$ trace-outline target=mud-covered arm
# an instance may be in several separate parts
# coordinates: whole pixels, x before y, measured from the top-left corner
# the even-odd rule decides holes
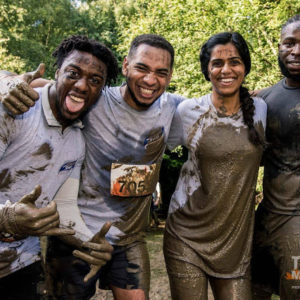
[[[43,76],[45,69],[45,64],[40,64],[37,70],[19,75],[6,71],[0,71],[0,100],[8,112],[14,115],[22,114],[29,110],[35,103],[39,96],[37,92],[30,85],[31,82],[40,77]]]
[[[39,197],[41,193],[41,188],[38,184],[32,192],[24,196],[17,202],[13,204],[8,201],[3,205],[1,205],[0,212],[0,232],[10,234],[17,238],[22,238],[28,236],[58,235],[70,234],[74,234],[74,230],[59,228],[59,216],[56,207],[56,203],[52,202],[45,207],[39,208],[35,207],[35,202]]]

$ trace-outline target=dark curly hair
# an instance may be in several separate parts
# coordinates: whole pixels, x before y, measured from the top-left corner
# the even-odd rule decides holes
[[[213,35],[207,41],[202,47],[200,52],[200,56],[201,70],[205,77],[207,81],[210,81],[208,70],[208,66],[213,48],[217,45],[224,45],[230,43],[234,45],[238,51],[245,66],[245,76],[250,72],[251,66],[251,59],[248,47],[246,42],[243,37],[239,33],[235,32],[224,32]],[[255,128],[253,119],[255,110],[254,102],[250,95],[249,91],[246,87],[240,86],[240,99],[241,107],[243,115],[244,122],[248,127],[249,131],[249,138],[250,142],[257,146],[260,145],[264,146],[264,141]]]
[[[159,35],[155,34],[143,34],[134,38],[134,39],[131,43],[130,49],[127,57],[131,57],[135,52],[139,45],[144,44],[146,44],[153,47],[160,48],[166,50],[170,53],[171,58],[171,62],[170,66],[172,70],[174,59],[174,49],[172,45],[163,37]]]
[[[60,68],[63,63],[64,59],[74,50],[82,51],[87,52],[95,56],[105,64],[107,68],[107,72],[106,85],[110,85],[115,82],[118,75],[118,64],[116,59],[114,55],[110,49],[104,45],[100,43],[85,36],[79,35],[73,35],[63,40],[60,44],[52,54],[52,56],[56,58],[54,65]]]

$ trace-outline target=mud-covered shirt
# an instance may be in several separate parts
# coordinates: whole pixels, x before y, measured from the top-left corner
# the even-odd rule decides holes
[[[244,124],[241,110],[231,116],[226,116],[218,113],[211,101],[211,94],[195,99],[189,99],[180,104],[173,121],[168,143],[172,148],[178,144],[183,144],[190,150],[187,162],[183,165],[177,186],[171,200],[166,229],[173,236],[180,239],[194,250],[195,256],[185,257],[186,261],[198,266],[210,275],[223,278],[231,278],[244,275],[250,261],[250,252],[253,232],[254,212],[254,197],[257,175],[262,153],[262,146],[256,147],[248,140],[248,127]],[[262,99],[254,98],[255,109],[254,124],[260,135],[264,137],[264,131],[266,116],[266,105]]]
[[[264,179],[263,186],[264,194],[263,205],[269,210],[275,213],[291,215],[300,215],[300,88],[288,87],[283,79],[273,86],[263,91],[258,95],[266,101],[268,110],[267,117],[267,121],[266,138],[268,143],[268,147],[264,155]]]
[[[82,215],[87,225],[93,233],[98,232],[106,220],[114,222],[106,237],[113,244],[125,245],[141,238],[148,221],[149,206],[158,178],[160,166],[170,128],[171,122],[177,106],[183,98],[164,92],[147,110],[138,111],[130,107],[121,96],[120,87],[112,87],[104,90],[99,101],[88,114],[84,120],[85,126],[84,133],[86,140],[86,158],[83,169],[78,203]]]
[[[53,198],[66,179],[70,177],[79,179],[81,166],[84,158],[85,150],[85,145],[84,138],[81,131],[82,123],[78,122],[72,126],[67,128],[62,133],[62,128],[53,115],[49,105],[48,94],[49,85],[41,89],[36,89],[39,92],[40,98],[36,105],[22,116],[12,117],[6,113],[0,104],[0,205],[4,205],[7,199],[13,204],[25,195],[31,192],[37,184],[41,185],[42,192],[39,198],[35,203],[38,207],[46,206]],[[32,237],[12,242],[2,242],[8,240],[14,239],[5,233],[1,233],[0,250],[0,257],[2,251],[9,250],[17,253],[17,258],[11,265],[9,270],[0,271],[0,277],[5,276],[40,259],[39,256],[40,249],[38,237]]]

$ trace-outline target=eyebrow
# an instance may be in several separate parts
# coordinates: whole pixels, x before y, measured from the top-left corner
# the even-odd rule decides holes
[[[142,66],[148,69],[149,69],[151,68],[147,65],[143,63],[138,63],[140,62],[136,63],[136,65]],[[164,71],[169,72],[169,69],[165,68],[162,68],[155,70],[156,72],[159,71]]]
[[[230,57],[229,60],[238,59],[242,60],[242,58],[238,56],[234,56],[236,57]],[[212,59],[211,60],[211,61],[224,60],[221,58],[214,58]]]
[[[99,74],[97,73],[93,73],[93,76],[98,76],[102,78],[104,78],[104,73],[105,73],[104,71],[100,69],[99,71],[98,69]],[[79,71],[83,70],[78,66],[73,64],[70,64],[65,67],[71,67],[75,68]]]

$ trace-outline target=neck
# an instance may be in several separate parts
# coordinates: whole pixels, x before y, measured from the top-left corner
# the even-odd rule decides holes
[[[212,102],[218,112],[222,113],[222,114],[230,116],[238,112],[240,107],[240,104],[239,93],[236,94],[231,96],[225,97],[213,92],[212,95]]]
[[[300,80],[295,80],[291,78],[287,78],[286,76],[286,82],[287,86],[292,87],[296,87],[296,88],[300,87]]]
[[[138,105],[134,99],[133,100],[134,95],[132,95],[126,83],[125,85],[121,86],[120,91],[121,91],[121,95],[126,103],[131,107],[136,110],[139,111],[143,111],[148,109],[150,107]]]

